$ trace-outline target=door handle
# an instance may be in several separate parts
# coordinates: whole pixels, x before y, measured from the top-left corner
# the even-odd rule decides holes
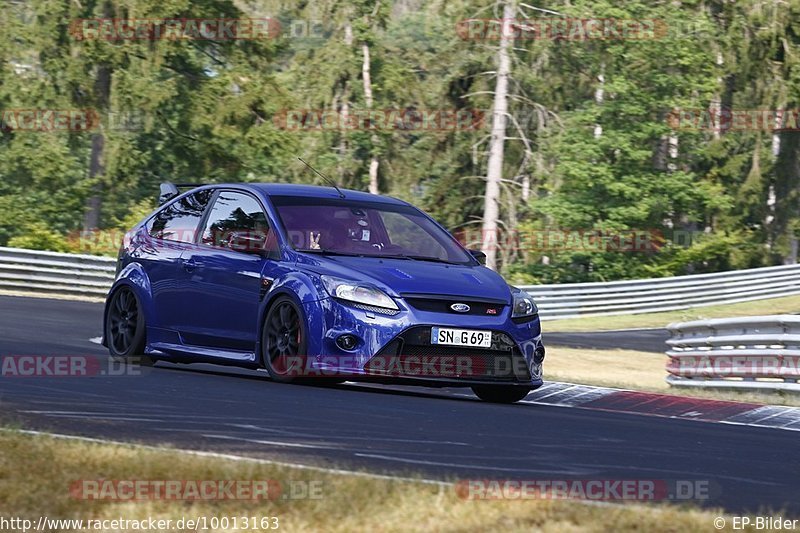
[[[184,269],[188,272],[191,272],[195,270],[199,265],[194,260],[190,258],[191,259],[182,260],[183,265]]]

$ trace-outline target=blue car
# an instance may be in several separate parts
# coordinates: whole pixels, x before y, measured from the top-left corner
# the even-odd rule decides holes
[[[116,279],[106,299],[103,342],[114,359],[134,359],[145,365],[160,360],[180,363],[205,362],[266,369],[274,381],[319,382],[365,381],[432,386],[468,386],[484,401],[514,403],[541,385],[544,354],[537,306],[528,294],[508,285],[500,275],[482,265],[484,254],[464,249],[456,239],[431,218],[408,203],[393,198],[326,187],[285,184],[235,184],[199,186],[181,194],[174,184],[161,184],[161,207],[126,234],[118,259]]]

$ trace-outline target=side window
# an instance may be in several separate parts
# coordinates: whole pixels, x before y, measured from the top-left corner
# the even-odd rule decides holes
[[[196,231],[213,191],[209,189],[196,192],[168,205],[153,218],[149,232],[152,237],[166,240],[189,243],[194,242]]]
[[[259,247],[263,248],[268,241],[269,227],[266,216],[259,203],[251,195],[232,191],[223,191],[218,196],[213,206],[202,233],[202,243],[208,245],[217,247],[238,249],[236,243],[230,243],[233,237],[239,238],[243,242],[252,244],[259,243]]]

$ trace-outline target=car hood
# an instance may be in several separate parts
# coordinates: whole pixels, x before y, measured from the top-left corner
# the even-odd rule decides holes
[[[298,254],[298,265],[319,274],[335,276],[346,279],[367,282],[377,286],[389,294],[396,297],[406,293],[447,295],[463,297],[488,298],[511,302],[511,290],[503,278],[495,272],[483,266],[452,265],[434,262],[384,258],[337,256],[318,256],[310,257],[304,254]]]

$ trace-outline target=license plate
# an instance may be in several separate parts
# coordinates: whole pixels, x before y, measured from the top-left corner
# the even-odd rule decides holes
[[[431,344],[489,348],[492,343],[492,337],[491,332],[486,331],[433,327],[431,331]]]

